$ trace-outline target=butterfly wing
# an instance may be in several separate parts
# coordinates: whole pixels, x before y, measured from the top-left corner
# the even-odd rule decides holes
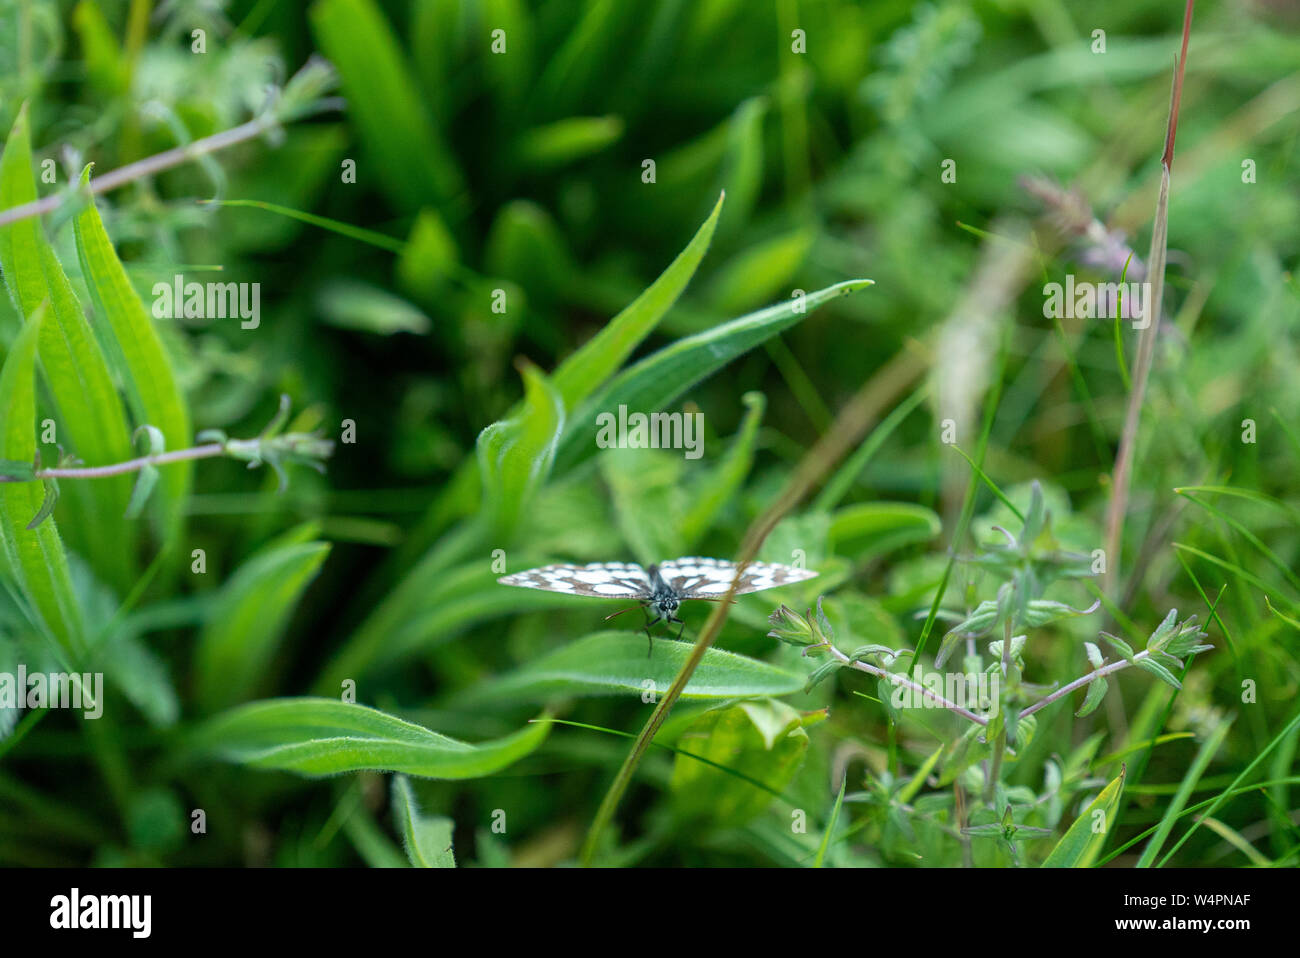
[[[646,599],[652,595],[647,574],[641,566],[633,563],[612,562],[583,565],[555,564],[501,577],[497,581],[504,585],[594,597]]]
[[[735,562],[704,557],[686,557],[662,563],[659,567],[660,574],[681,598],[719,598],[727,593],[737,569]],[[746,568],[734,594],[746,594],[806,580],[819,575],[816,571],[777,563],[751,562]]]

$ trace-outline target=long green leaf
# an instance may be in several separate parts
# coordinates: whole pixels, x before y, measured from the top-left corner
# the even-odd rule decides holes
[[[0,540],[9,574],[16,579],[36,621],[65,655],[65,665],[76,666],[85,647],[83,618],[72,587],[66,552],[52,517],[30,530],[27,526],[43,505],[43,484],[35,482],[0,482]],[[0,459],[24,462],[33,460],[36,449],[35,414],[35,366],[38,339],[45,311],[39,307],[20,331],[0,371]]]
[[[720,325],[710,330],[681,339],[626,369],[584,404],[572,418],[556,456],[556,469],[562,472],[595,453],[595,419],[599,412],[615,412],[620,405],[626,405],[630,411],[652,412],[662,409],[682,393],[744,353],[800,321],[826,302],[869,286],[874,281],[861,279],[843,282],[809,294],[801,301],[784,302]]]
[[[550,380],[534,366],[524,363],[521,370],[525,386],[524,406],[516,417],[487,426],[478,437],[477,452],[484,483],[486,506],[496,529],[503,533],[511,532],[534,493],[549,474],[556,447],[564,425],[565,415],[563,400]]]
[[[170,359],[144,305],[130,281],[105,230],[98,210],[92,201],[75,218],[76,241],[83,274],[94,299],[101,322],[106,323],[117,350],[137,426],[150,424],[163,432],[168,449],[185,448],[192,440],[189,411],[178,385]],[[182,462],[164,467],[158,488],[161,507],[163,540],[170,543],[179,535],[192,474],[192,463]],[[89,181],[89,167],[82,174],[83,188]]]
[[[659,695],[666,691],[690,653],[693,643],[655,638],[649,659],[644,634],[613,630],[594,633],[547,654],[509,674],[467,689],[453,700],[458,707],[478,707],[489,704],[533,702],[578,695],[647,694]],[[711,648],[682,694],[685,699],[715,699],[760,696],[779,696],[797,691],[804,686],[804,678],[761,661]]]
[[[253,693],[268,667],[297,602],[331,551],[328,543],[298,541],[303,534],[313,535],[316,529],[308,527],[266,547],[242,565],[224,585],[199,636],[196,652],[198,696],[204,707],[211,710],[237,702]]]
[[[0,228],[0,266],[11,295],[22,316],[30,317],[44,301],[50,304],[39,339],[40,364],[57,410],[58,443],[76,454],[86,465],[104,465],[130,458],[131,446],[126,420],[106,362],[83,311],[38,219],[31,218]],[[123,519],[131,487],[129,477],[111,477],[91,483],[68,483],[63,487],[60,514],[69,520],[63,528],[70,547],[88,559],[99,577],[125,591],[136,575],[135,526]],[[0,161],[0,208],[9,208],[37,200],[26,105],[19,111]]]
[[[1120,775],[1113,779],[1079,815],[1049,854],[1043,863],[1043,867],[1091,867],[1114,824],[1110,819],[1117,806],[1127,770],[1122,767]]]
[[[268,700],[242,706],[211,719],[195,735],[192,745],[195,751],[252,767],[283,770],[314,776],[370,769],[443,779],[462,779],[486,776],[504,768],[535,750],[548,734],[550,723],[536,722],[504,738],[478,744],[465,743],[369,707],[320,698],[289,698]]]
[[[713,237],[725,198],[723,194],[691,241],[656,280],[582,347],[566,359],[555,371],[554,382],[570,411],[620,368],[635,348],[654,328],[679,297],[693,276]]]

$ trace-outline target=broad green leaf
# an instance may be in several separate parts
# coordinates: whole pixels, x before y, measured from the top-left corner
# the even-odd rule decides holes
[[[137,426],[148,424],[162,431],[169,449],[184,449],[192,440],[189,412],[178,385],[173,367],[149,314],[132,285],[106,233],[99,212],[92,201],[75,218],[76,238],[83,274],[94,299],[100,322],[105,324],[112,334]],[[192,463],[182,462],[165,466],[159,486],[164,541],[171,542],[180,532],[185,504],[192,477]],[[83,189],[89,182],[89,167],[82,174]]]
[[[252,703],[221,714],[205,723],[196,733],[192,744],[195,751],[256,768],[286,770],[314,777],[368,769],[399,772],[420,777],[447,779],[475,778],[493,774],[533,752],[547,736],[551,723],[539,721],[503,738],[477,744],[465,743],[369,707],[321,698],[283,698]]]
[[[458,0],[412,0],[407,34],[412,56],[413,68],[421,86],[420,92],[427,107],[439,125],[445,128],[451,108],[451,78],[456,62],[462,54],[468,32],[466,20],[479,13],[478,8],[469,8]]]
[[[685,819],[728,828],[741,825],[763,811],[773,800],[772,792],[782,792],[801,765],[810,741],[796,709],[773,699],[706,711],[682,733],[675,744],[681,753],[675,757],[671,785],[674,809]],[[689,756],[704,758],[765,784],[769,791]]]
[[[805,299],[776,305],[720,325],[710,330],[681,339],[626,369],[584,403],[561,440],[556,459],[557,470],[564,471],[596,452],[594,422],[598,413],[604,411],[615,412],[621,404],[632,411],[651,412],[663,409],[683,392],[757,345],[797,323],[826,302],[871,285],[873,281],[864,279],[843,282],[809,294]]]
[[[396,829],[402,837],[404,846],[412,865],[417,867],[456,868],[455,858],[452,846],[453,821],[450,817],[425,815],[421,811],[409,779],[403,775],[396,775],[392,777],[391,797]]]
[[[39,341],[40,364],[57,412],[58,443],[92,467],[131,458],[131,444],[125,416],[105,360],[81,306],[37,218],[31,218],[0,228],[0,270],[21,313],[28,318],[44,302],[50,303]],[[70,547],[88,559],[99,577],[124,591],[136,577],[135,526],[124,519],[131,483],[129,476],[65,484],[59,514],[65,518],[64,532]],[[0,209],[35,201],[37,192],[33,171],[27,108],[21,108],[0,159]]]
[[[1122,766],[1120,775],[1111,781],[1077,817],[1043,862],[1043,867],[1091,867],[1115,822],[1111,821],[1112,815],[1116,812],[1126,774],[1126,768]]]
[[[267,546],[238,568],[221,590],[200,633],[195,654],[198,696],[205,709],[211,710],[237,702],[252,694],[267,672],[284,631],[302,594],[316,575],[330,551],[330,544],[308,540],[318,532],[314,524],[306,524]]]
[[[319,0],[310,10],[311,25],[321,50],[337,68],[349,108],[349,115],[357,127],[367,156],[375,165],[373,181],[386,191],[398,209],[413,212],[427,205],[460,207],[463,182],[450,151],[421,101],[398,39],[374,0]]]
[[[569,411],[591,394],[619,369],[638,344],[648,335],[677,300],[690,280],[708,248],[714,233],[725,197],[720,196],[712,211],[690,242],[657,279],[631,303],[606,324],[598,334],[559,365],[554,374],[554,381]]]
[[[933,510],[915,504],[896,502],[856,503],[838,510],[832,515],[829,532],[831,550],[860,562],[879,557],[902,547],[933,539],[941,530],[941,520]]]
[[[691,652],[692,642],[655,638],[649,658],[644,632],[611,630],[594,633],[544,655],[509,674],[465,690],[453,699],[458,707],[477,707],[489,704],[535,702],[580,695],[641,695],[652,692],[657,696],[666,692]],[[711,647],[681,695],[685,699],[709,699],[785,695],[799,690],[804,685],[804,678],[761,661]]]
[[[19,586],[38,624],[63,652],[66,666],[78,666],[85,645],[83,620],[70,577],[68,561],[54,520],[47,520],[34,529],[25,528],[41,508],[44,497],[43,485],[37,482],[0,482],[0,541],[7,568]],[[45,310],[39,307],[28,319],[11,348],[0,371],[0,459],[31,461],[36,453],[35,402],[35,368],[37,344]]]
[[[496,528],[505,534],[511,531],[534,493],[549,474],[565,419],[563,400],[552,383],[540,370],[528,363],[521,363],[525,391],[522,411],[514,418],[497,422],[485,428],[477,439],[477,451],[485,492],[485,504]]]

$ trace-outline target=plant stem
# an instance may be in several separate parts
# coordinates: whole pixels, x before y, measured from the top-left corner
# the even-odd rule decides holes
[[[1154,358],[1154,348],[1163,308],[1164,277],[1167,252],[1168,206],[1172,163],[1194,0],[1187,0],[1181,50],[1173,82],[1165,145],[1161,162],[1161,176],[1148,261],[1148,275],[1151,286],[1146,318],[1147,325],[1141,330],[1126,415],[1112,478],[1112,492],[1106,515],[1105,542],[1107,564],[1106,592],[1111,594],[1119,581],[1120,553],[1142,407]]]
[[[12,482],[35,481],[47,479],[85,479],[111,477],[138,471],[148,465],[160,465],[189,460],[218,457],[225,453],[227,447],[220,443],[210,443],[186,449],[166,452],[102,466],[40,469],[34,472],[31,480],[16,477],[0,475],[0,482]]]
[[[1006,724],[1005,719],[1000,727],[994,746],[992,766],[986,777],[984,799],[987,804],[993,805],[996,795],[996,786],[1000,777],[1006,746]],[[1004,633],[1002,645],[1001,668],[1003,683],[999,683],[999,696],[1002,697],[1002,688],[1009,673],[1012,638],[1012,616],[1008,614],[1004,621]],[[1000,708],[1006,709],[1006,702],[1004,698],[1000,703]]]
[[[850,661],[849,656],[834,646],[827,646],[830,654],[848,666],[909,689],[918,693],[948,710],[982,726],[988,726],[988,720],[932,691],[905,676],[862,661]]]
[[[1020,714],[1021,718],[1028,716],[1089,683],[1096,678],[1105,676],[1134,664],[1141,659],[1148,658],[1150,653],[1145,650],[1135,654],[1133,662],[1122,659],[1103,666],[1092,671],[1051,693],[1036,703],[1023,710]]]
[[[131,163],[91,180],[86,188],[92,196],[114,190],[143,177],[158,173],[186,162],[257,137],[277,125],[272,115],[263,115],[238,126]],[[5,226],[21,220],[54,211],[66,202],[71,193],[63,190],[34,201],[0,211],[0,226]]]

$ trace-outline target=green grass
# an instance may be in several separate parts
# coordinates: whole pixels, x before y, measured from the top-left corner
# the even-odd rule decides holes
[[[0,31],[0,273],[0,685],[17,670],[103,673],[102,711],[0,708],[0,864],[503,867],[513,865],[1280,867],[1300,860],[1294,769],[1300,738],[1300,529],[1296,151],[1300,40],[1279,6],[1197,9],[1177,105],[1177,151],[1161,171],[1182,5],[1104,0],[1096,4],[708,3],[231,0],[224,13],[53,0],[11,6],[27,27]],[[685,603],[683,638],[647,637],[621,603],[501,586],[499,576],[554,562],[655,561],[685,554],[805,564],[818,578],[727,604]],[[1044,315],[1044,284],[1151,279],[1164,306],[1160,327]],[[155,316],[153,288],[185,281],[260,284],[261,322]],[[701,453],[598,446],[597,416],[628,411],[702,414]],[[997,678],[997,711],[898,707],[892,699],[917,676]],[[252,827],[270,836],[261,852],[240,839]]]

